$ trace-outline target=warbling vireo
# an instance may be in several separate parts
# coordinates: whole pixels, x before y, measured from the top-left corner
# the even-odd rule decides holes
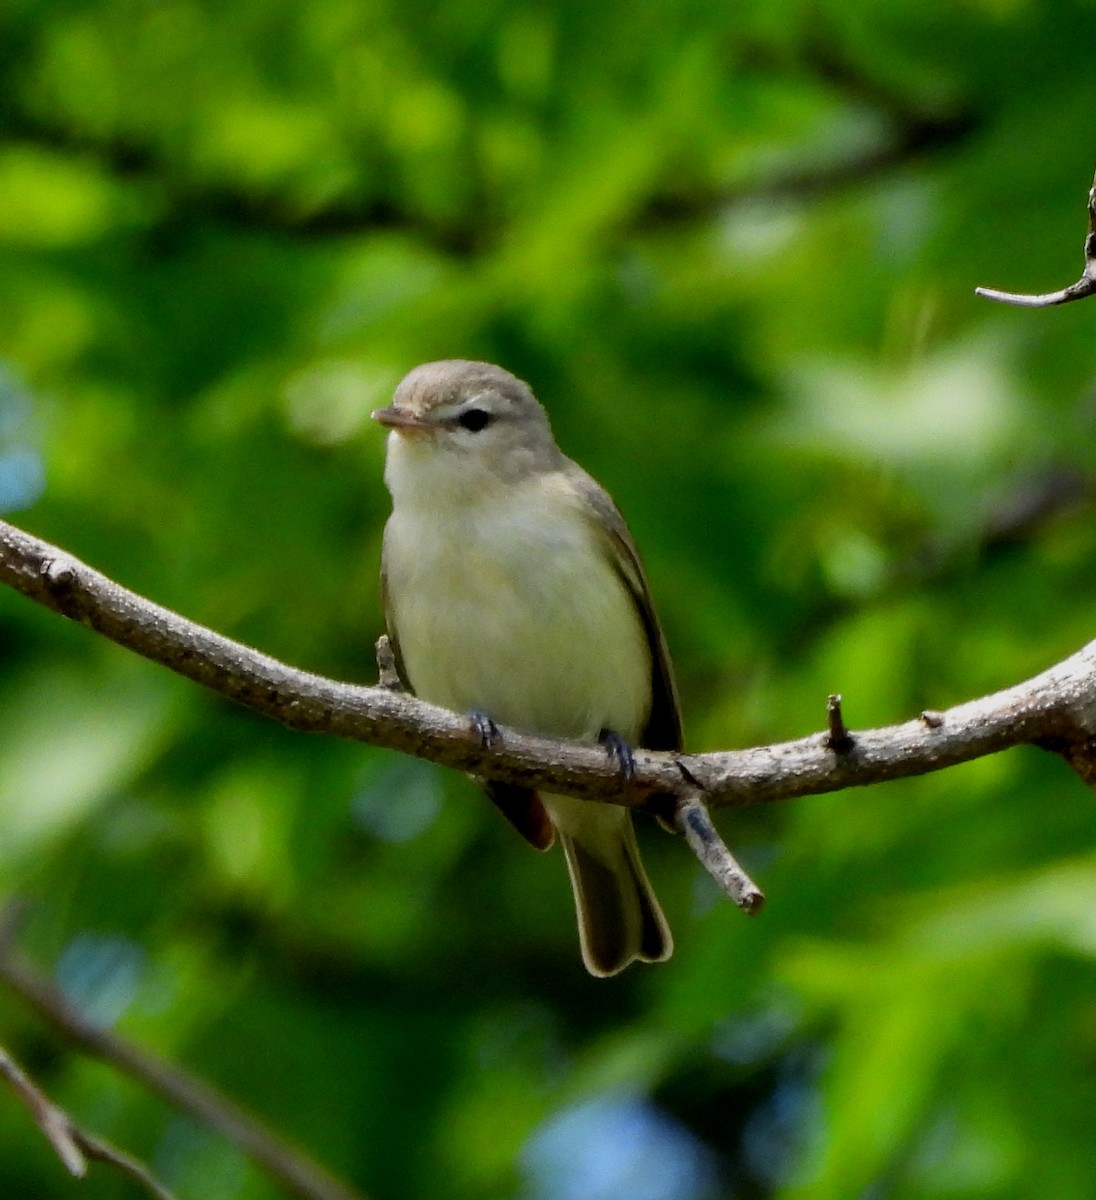
[[[394,503],[383,541],[382,580],[386,623],[402,679],[421,699],[471,715],[486,730],[493,721],[535,734],[602,742],[628,766],[631,745],[670,750],[681,748],[681,724],[671,664],[633,538],[608,494],[555,444],[546,413],[525,383],[496,365],[452,359],[415,367],[397,387],[392,405],[371,414],[389,430],[385,476]],[[559,833],[573,886],[584,962],[592,975],[613,975],[634,960],[662,961],[672,954],[672,936],[642,867],[628,809],[488,782],[485,790],[531,844],[546,850]]]

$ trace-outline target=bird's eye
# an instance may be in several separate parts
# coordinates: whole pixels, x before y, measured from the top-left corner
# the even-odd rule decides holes
[[[457,423],[463,428],[471,432],[479,432],[492,422],[494,418],[492,414],[482,409],[470,408],[461,413],[457,419]]]

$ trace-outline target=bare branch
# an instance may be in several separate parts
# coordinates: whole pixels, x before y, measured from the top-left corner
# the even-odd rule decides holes
[[[145,1188],[156,1200],[174,1200],[174,1194],[162,1185],[142,1162],[116,1148],[110,1143],[75,1126],[70,1126],[70,1132],[87,1158],[105,1163],[115,1167]]]
[[[764,896],[736,860],[715,829],[703,799],[697,792],[679,801],[676,813],[678,826],[701,863],[725,893],[748,915],[757,915],[763,907]]]
[[[157,1181],[145,1165],[107,1142],[78,1127],[65,1112],[54,1104],[8,1053],[0,1046],[0,1074],[33,1116],[39,1128],[70,1173],[79,1179],[86,1175],[88,1158],[108,1163],[138,1183],[157,1200],[174,1200],[171,1192]]]
[[[852,737],[844,721],[842,710],[842,698],[840,694],[831,694],[827,699],[828,747],[836,754],[845,754],[851,750],[853,743]]]
[[[79,1178],[85,1177],[87,1169],[87,1162],[73,1135],[72,1124],[63,1111],[53,1104],[6,1051],[0,1046],[0,1072],[17,1096],[31,1113],[36,1123],[70,1174]]]
[[[10,925],[0,943],[0,980],[59,1033],[95,1057],[123,1072],[232,1142],[292,1194],[304,1200],[365,1200],[362,1194],[349,1187],[216,1090],[168,1062],[100,1027],[74,1008],[56,988],[15,955],[9,940]],[[12,1083],[73,1175],[84,1175],[83,1157],[110,1162],[144,1183],[161,1200],[171,1200],[166,1191],[156,1192],[143,1166],[106,1143],[74,1128],[65,1115],[41,1098],[46,1107],[34,1108],[39,1099]]]
[[[1041,294],[1017,294],[981,287],[975,289],[976,294],[984,298],[1016,306],[1039,308],[1054,306],[1085,298],[1096,292],[1096,177],[1089,192],[1088,205],[1088,231],[1084,245],[1084,267],[1082,275],[1078,281],[1058,291]]]
[[[405,690],[399,675],[394,651],[390,640],[387,634],[381,634],[376,643],[375,652],[378,669],[378,686],[391,691],[400,692]]]
[[[301,731],[316,732],[395,749],[482,777],[582,798],[643,808],[657,796],[681,800],[699,787],[709,808],[765,803],[931,772],[1021,744],[1034,744],[1053,749],[1079,770],[1093,757],[1089,747],[1096,734],[1096,641],[1033,679],[994,694],[891,727],[858,731],[847,753],[834,754],[829,731],[793,741],[748,749],[684,755],[636,749],[634,780],[622,791],[617,767],[598,746],[537,737],[506,729],[489,748],[472,732],[467,718],[383,687],[362,687],[337,682],[294,669],[194,623],[127,590],[53,546],[0,521],[0,582],[226,697]]]

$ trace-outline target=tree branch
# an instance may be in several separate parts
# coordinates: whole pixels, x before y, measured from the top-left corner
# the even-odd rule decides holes
[[[0,582],[60,613],[222,695],[301,731],[321,733],[398,750],[482,777],[603,802],[664,808],[700,793],[709,808],[743,806],[861,786],[934,771],[1024,743],[1056,750],[1089,782],[1096,771],[1096,641],[1038,676],[1005,690],[894,726],[849,733],[835,746],[833,718],[827,731],[797,740],[748,749],[686,755],[636,750],[634,779],[622,791],[618,769],[600,747],[502,730],[502,736],[487,749],[468,719],[386,686],[366,687],[337,682],[293,668],[202,627],[123,588],[66,553],[0,521]]]
[[[701,863],[725,893],[748,915],[758,915],[764,904],[764,895],[741,867],[715,829],[700,793],[684,796],[677,805],[676,816],[678,827]]]
[[[1096,642],[1027,682],[939,713],[935,724],[922,719],[856,733],[851,751],[837,756],[830,747],[831,732],[757,748],[688,755],[636,750],[636,774],[629,789],[621,794],[619,771],[599,747],[508,731],[488,750],[466,718],[385,686],[365,687],[337,682],[293,668],[202,627],[123,588],[70,555],[6,523],[0,521],[0,583],[225,696],[300,731],[323,733],[405,752],[484,777],[627,806],[644,806],[652,795],[682,796],[690,790],[677,765],[684,764],[711,807],[736,807],[820,793],[926,773],[1024,743],[1054,742],[1053,749],[1084,755],[1096,733]]]
[[[55,1105],[7,1052],[0,1046],[0,1074],[32,1115],[37,1125],[68,1171],[79,1179],[86,1175],[88,1158],[113,1165],[140,1185],[157,1200],[174,1200],[172,1194],[158,1182],[145,1165],[116,1148],[108,1142],[87,1132],[74,1123],[64,1111]]]
[[[1096,292],[1096,177],[1089,192],[1088,203],[1088,230],[1084,244],[1084,268],[1081,278],[1076,282],[1058,291],[1041,294],[1022,294],[1005,292],[983,287],[975,288],[976,294],[984,298],[1016,306],[1040,308],[1058,305],[1085,298]]]
[[[17,956],[12,947],[10,920],[0,926],[0,980],[53,1028],[88,1053],[127,1074],[176,1107],[232,1142],[288,1191],[302,1200],[366,1200],[362,1196],[206,1083],[187,1074],[178,1067],[121,1038],[85,1017],[51,984]],[[33,1113],[70,1172],[81,1177],[85,1172],[84,1156],[110,1161],[139,1180],[161,1200],[172,1200],[140,1165],[109,1145],[74,1128],[64,1114],[15,1080],[0,1060],[0,1069]]]

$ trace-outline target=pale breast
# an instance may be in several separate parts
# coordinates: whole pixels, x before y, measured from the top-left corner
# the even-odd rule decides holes
[[[565,508],[560,519],[549,519],[543,494],[525,496],[502,512],[488,505],[477,514],[459,513],[443,521],[394,512],[385,535],[385,565],[390,608],[410,685],[423,698],[458,711],[481,709],[501,724],[557,736],[590,739],[607,727],[634,741],[642,731],[650,706],[651,656],[632,598],[581,514]]]

